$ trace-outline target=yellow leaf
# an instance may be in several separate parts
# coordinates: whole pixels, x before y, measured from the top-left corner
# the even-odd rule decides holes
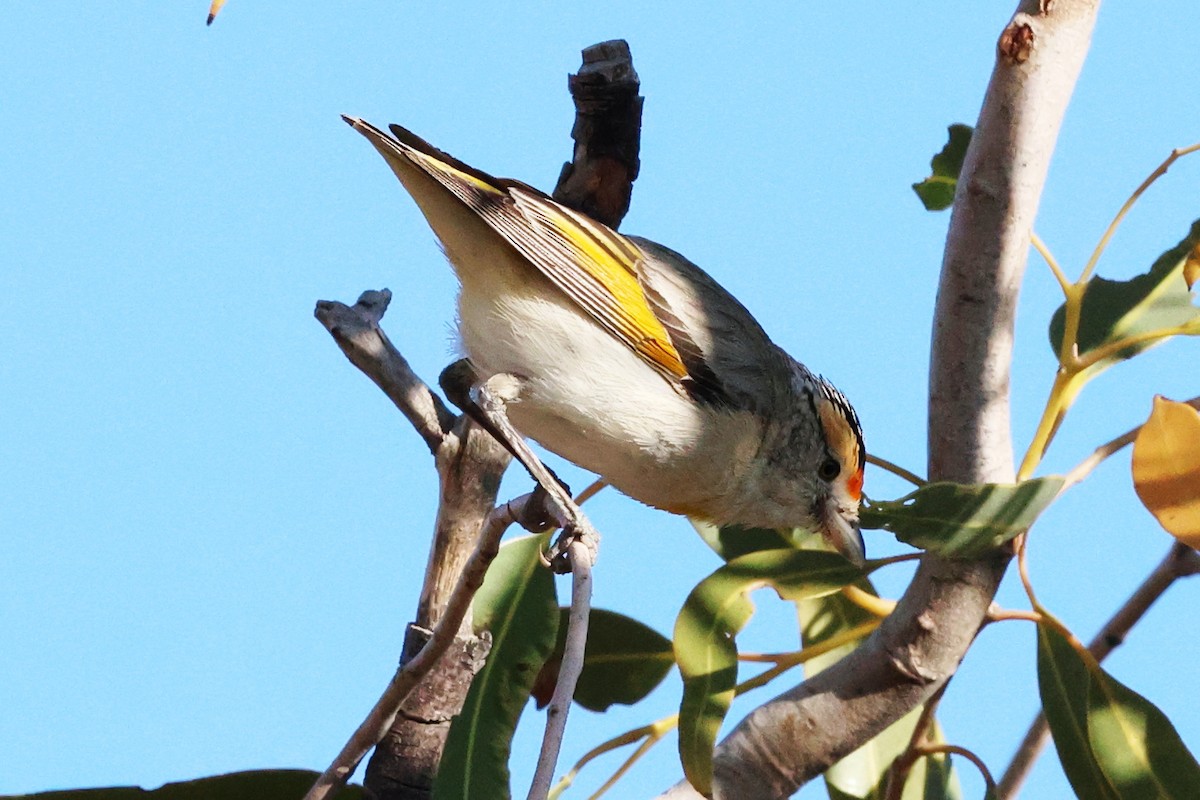
[[[1186,258],[1184,263],[1183,274],[1184,279],[1189,290],[1192,289],[1195,284],[1200,278],[1200,243],[1197,243]]]
[[[1157,396],[1149,419],[1140,430],[1135,441],[1132,468],[1135,489],[1142,502],[1166,530],[1182,542],[1194,548],[1200,548],[1200,412],[1188,404],[1173,401]]]

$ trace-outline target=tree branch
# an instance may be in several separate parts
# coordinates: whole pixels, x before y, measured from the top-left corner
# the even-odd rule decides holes
[[[568,86],[576,107],[576,118],[571,134],[575,142],[573,161],[564,165],[553,195],[554,199],[615,229],[628,211],[633,183],[639,171],[640,134],[643,100],[639,95],[640,82],[633,65],[628,44],[622,40],[612,40],[591,46],[583,51],[583,63],[579,72],[569,77]]]
[[[406,417],[434,455],[441,488],[435,532],[416,618],[407,631],[397,679],[428,643],[431,629],[444,632],[447,608],[484,523],[494,505],[499,482],[508,461],[508,453],[466,417],[456,417],[441,400],[413,371],[379,326],[391,297],[389,290],[364,292],[354,306],[328,301],[318,301],[315,314],[351,362],[378,385]],[[428,796],[452,718],[459,712],[470,683],[486,657],[487,643],[473,637],[468,606],[450,631],[451,642],[437,644],[446,655],[440,669],[414,691],[391,686],[312,791],[326,792],[331,780],[344,782],[363,754],[382,740],[368,766],[366,782],[381,800]]]
[[[1157,599],[1178,579],[1200,573],[1200,554],[1189,546],[1176,542],[1165,557],[1091,641],[1088,648],[1098,662],[1102,662],[1110,653],[1123,643],[1127,635],[1142,618]],[[999,783],[998,796],[1004,800],[1015,796],[1045,745],[1049,732],[1044,714],[1039,713],[1031,725]]]
[[[496,508],[489,514],[479,538],[478,545],[465,566],[455,589],[446,605],[441,621],[415,655],[399,668],[374,707],[338,755],[305,796],[304,800],[321,800],[336,793],[354,771],[364,755],[381,740],[392,725],[404,701],[458,638],[459,627],[470,611],[471,602],[483,581],[488,567],[498,552],[503,532],[522,515],[531,495],[527,495]]]
[[[391,291],[364,291],[353,307],[334,301],[317,301],[314,315],[326,328],[349,360],[376,383],[409,420],[432,453],[436,454],[439,446],[454,425],[455,416],[445,405],[411,369],[407,362],[378,326],[391,300]]]
[[[933,331],[929,415],[929,479],[968,482],[1012,480],[1013,470],[1009,412],[1009,375],[1017,294],[1027,258],[1030,233],[1060,123],[1087,50],[1099,0],[1024,1],[999,38],[996,64],[959,182],[943,265]],[[784,798],[929,697],[953,674],[979,629],[1010,557],[1000,553],[977,561],[953,561],[926,555],[895,611],[865,643],[839,663],[750,713],[718,747],[715,757],[715,797]],[[667,797],[699,797],[677,785]],[[778,748],[780,742],[804,742],[802,747]]]

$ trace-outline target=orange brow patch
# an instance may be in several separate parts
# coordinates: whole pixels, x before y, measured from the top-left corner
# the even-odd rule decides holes
[[[862,467],[858,467],[860,468],[848,479],[846,484],[847,490],[853,499],[857,502],[861,500],[863,482],[864,480],[864,471]]]

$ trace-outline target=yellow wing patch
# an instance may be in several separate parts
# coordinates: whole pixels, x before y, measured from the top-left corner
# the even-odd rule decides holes
[[[539,198],[521,193],[518,197],[518,207],[528,204],[542,206],[542,213],[534,215],[538,220],[552,226],[573,251],[570,264],[585,271],[589,277],[601,285],[613,302],[584,306],[590,313],[616,328],[621,338],[648,362],[678,378],[686,377],[687,371],[666,329],[649,305],[637,277],[637,265],[642,256],[634,244],[610,229],[574,211]]]
[[[424,171],[488,224],[558,288],[608,332],[631,349],[667,379],[677,383],[689,374],[668,332],[647,301],[638,278],[638,266],[644,255],[631,241],[611,229],[561,205],[532,188],[513,180],[497,179],[443,153],[406,130],[393,126],[394,139],[360,120],[346,120],[366,135],[387,158],[402,157]]]

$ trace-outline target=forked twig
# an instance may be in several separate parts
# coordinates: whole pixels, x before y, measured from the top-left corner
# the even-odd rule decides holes
[[[501,535],[515,521],[522,518],[532,495],[525,495],[494,509],[485,522],[476,548],[469,559],[440,621],[419,653],[398,669],[379,699],[338,755],[312,786],[303,800],[321,800],[332,795],[343,786],[363,758],[386,734],[395,720],[404,701],[425,675],[433,668],[455,639],[476,592],[482,584],[488,567],[498,552]]]

